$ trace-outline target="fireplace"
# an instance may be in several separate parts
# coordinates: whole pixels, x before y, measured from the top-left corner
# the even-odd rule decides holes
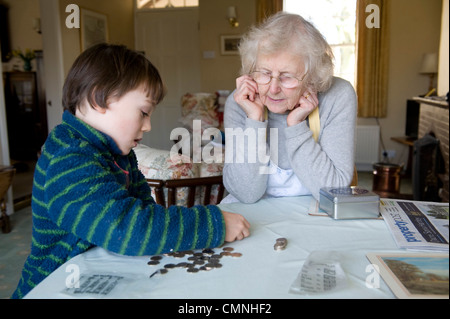
[[[413,183],[414,199],[416,200],[449,202],[449,184],[448,180],[449,174],[449,107],[447,101],[436,101],[431,99],[419,98],[414,98],[420,102],[420,109],[418,139],[414,144],[413,171]]]

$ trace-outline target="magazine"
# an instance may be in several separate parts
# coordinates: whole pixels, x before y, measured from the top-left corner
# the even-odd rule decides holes
[[[449,299],[449,255],[441,253],[370,253],[366,256],[372,264],[377,266],[376,269],[397,298],[417,298],[424,299],[428,298],[439,299]]]
[[[424,202],[382,198],[380,201],[380,212],[388,226],[399,248],[414,250],[427,250],[449,252],[449,203]]]

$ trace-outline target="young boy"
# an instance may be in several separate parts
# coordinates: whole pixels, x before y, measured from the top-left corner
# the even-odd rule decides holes
[[[34,287],[66,261],[94,246],[99,246],[116,253],[126,255],[151,255],[186,250],[220,246],[224,241],[232,241],[249,236],[249,223],[240,215],[222,211],[216,206],[197,206],[191,209],[173,206],[168,209],[156,204],[150,194],[150,189],[144,177],[137,168],[137,161],[133,149],[142,138],[143,133],[151,130],[150,116],[156,105],[164,98],[164,88],[158,71],[144,56],[119,45],[99,44],[85,51],[77,58],[66,79],[63,91],[63,103],[64,111],[62,122],[50,134],[45,143],[35,171],[32,197],[33,227],[31,252],[25,263],[21,278],[12,298],[22,298]]]

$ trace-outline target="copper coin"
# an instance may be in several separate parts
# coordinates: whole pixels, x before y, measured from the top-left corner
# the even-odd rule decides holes
[[[150,259],[154,261],[157,261],[162,259],[162,256],[158,255],[156,256],[152,256]]]

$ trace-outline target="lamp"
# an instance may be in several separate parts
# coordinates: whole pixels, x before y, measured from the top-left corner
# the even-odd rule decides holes
[[[237,27],[239,26],[239,22],[237,20],[236,9],[237,8],[233,6],[229,6],[227,12],[227,19],[232,27]]]
[[[438,60],[437,53],[426,53],[428,54],[424,54],[420,71],[420,74],[428,75],[430,77],[429,88],[429,93],[432,89],[433,91],[434,78],[438,71]]]

